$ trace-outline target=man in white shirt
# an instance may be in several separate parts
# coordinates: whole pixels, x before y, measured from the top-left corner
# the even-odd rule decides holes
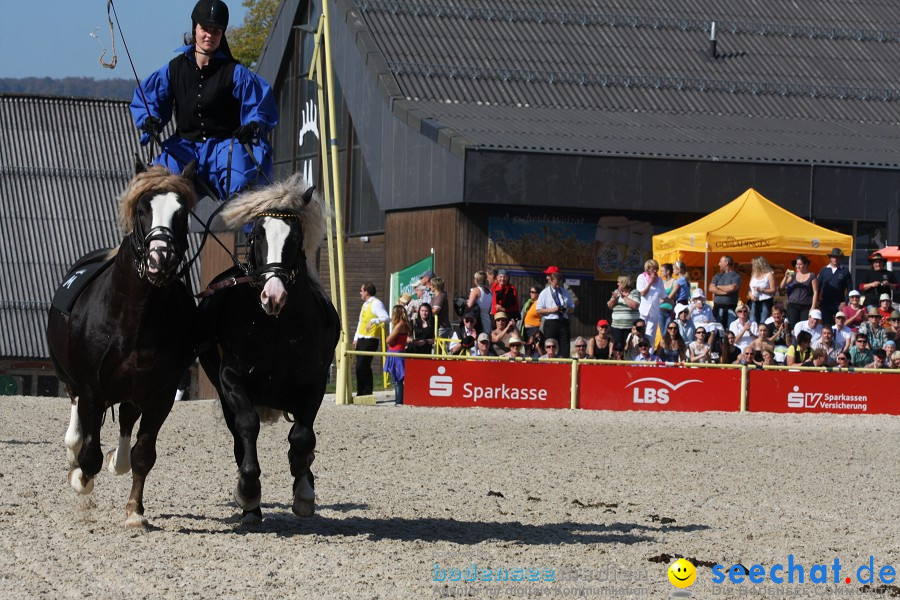
[[[854,335],[852,329],[845,325],[847,318],[843,311],[839,310],[834,316],[834,325],[832,328],[834,332],[834,344],[844,352],[848,352],[853,342]]]
[[[821,326],[822,316],[821,311],[817,309],[811,309],[809,312],[808,320],[796,324],[793,330],[793,337],[796,339],[800,331],[805,331],[809,332],[812,338],[811,341],[811,346],[813,346],[821,339],[822,325]]]
[[[360,312],[359,322],[353,341],[354,349],[360,351],[377,351],[380,345],[382,325],[390,320],[389,316],[382,302],[375,297],[376,289],[373,283],[365,282],[360,289],[360,296],[363,302]],[[372,356],[356,356],[356,366],[357,396],[363,396],[372,394],[373,390]]]
[[[554,338],[559,342],[559,355],[563,358],[568,358],[570,353],[570,327],[568,315],[574,312],[574,303],[571,297],[562,285],[563,275],[557,271],[549,276],[549,285],[542,290],[536,303],[536,312],[541,315],[545,339]]]

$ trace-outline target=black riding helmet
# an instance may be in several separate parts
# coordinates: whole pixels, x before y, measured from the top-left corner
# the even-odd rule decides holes
[[[191,15],[192,22],[195,24],[199,23],[205,27],[215,27],[225,31],[228,25],[229,13],[227,5],[221,0],[199,0],[196,4]]]

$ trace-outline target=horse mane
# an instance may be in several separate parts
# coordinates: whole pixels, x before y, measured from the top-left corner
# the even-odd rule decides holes
[[[146,194],[152,191],[165,192],[174,192],[185,201],[189,208],[193,208],[197,200],[192,184],[188,178],[172,174],[166,167],[156,165],[143,172],[136,174],[129,183],[127,187],[119,197],[119,226],[124,235],[128,235],[132,233],[138,200]]]
[[[307,260],[311,259],[324,237],[326,225],[326,211],[322,196],[316,189],[308,203],[304,203],[302,196],[311,186],[298,172],[283,181],[277,181],[266,187],[246,192],[228,202],[221,214],[222,219],[229,228],[236,229],[257,218],[259,214],[270,211],[285,211],[297,215],[303,231],[303,247]]]

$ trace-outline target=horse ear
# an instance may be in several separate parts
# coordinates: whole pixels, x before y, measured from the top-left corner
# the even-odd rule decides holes
[[[304,206],[309,204],[313,196],[315,190],[315,186],[311,186],[311,187],[307,189],[304,193],[301,198]]]
[[[194,182],[196,181],[196,171],[197,161],[193,159],[182,171],[181,176],[187,178],[189,181]]]
[[[143,161],[138,153],[134,154],[135,161],[134,165],[135,171],[135,175],[142,173],[147,171],[147,168]]]

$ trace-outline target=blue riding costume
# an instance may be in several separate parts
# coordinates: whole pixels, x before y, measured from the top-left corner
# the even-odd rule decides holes
[[[151,139],[150,131],[159,132],[175,115],[176,133],[162,142],[161,152],[152,163],[164,165],[177,174],[192,160],[197,160],[197,173],[223,201],[248,186],[264,185],[272,179],[272,148],[265,136],[278,122],[276,103],[270,85],[264,78],[251,72],[232,57],[223,34],[222,43],[205,67],[199,69],[195,57],[195,44],[186,45],[177,49],[178,56],[145,79],[135,91],[130,108],[135,125],[144,132],[139,143],[146,145]],[[200,0],[192,16],[195,29],[197,22],[219,27],[224,31],[227,21],[227,7],[219,0]],[[256,162],[249,156],[242,142],[249,142]]]

